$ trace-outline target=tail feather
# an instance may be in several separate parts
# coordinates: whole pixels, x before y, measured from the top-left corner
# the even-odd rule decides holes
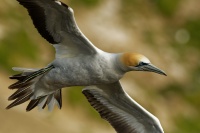
[[[21,74],[17,74],[9,77],[11,79],[24,80],[24,79],[26,76]]]
[[[59,90],[58,92],[57,90],[54,94],[54,97],[58,103],[59,104],[57,104],[60,109],[62,108],[62,92],[61,91],[63,90]]]
[[[45,105],[46,107],[48,97],[50,97],[50,95],[53,95],[51,94],[47,96],[45,96],[40,98],[38,105],[39,110],[42,110]]]
[[[8,106],[7,105],[6,109],[9,109],[13,107],[23,103],[29,100],[32,95],[33,95],[32,91],[29,91],[23,95],[19,97],[13,102]]]
[[[26,87],[19,89],[8,98],[8,100],[13,100],[27,93],[27,91],[29,91],[30,86]]]
[[[15,79],[19,80],[15,83],[9,86],[9,89],[13,89],[20,88],[23,86],[26,86],[27,83],[31,83],[28,81],[30,81],[39,76],[45,73],[55,67],[51,65],[51,66],[41,69],[37,71],[31,72],[25,72],[27,71],[20,73],[22,74],[18,74],[10,77],[10,79]]]
[[[10,77],[10,79],[15,79],[19,80],[15,83],[9,86],[10,89],[17,89],[17,91],[12,94],[8,99],[9,100],[16,100],[6,107],[6,109],[9,109],[13,107],[23,103],[31,99],[31,100],[26,109],[28,112],[37,106],[41,109],[44,109],[48,104],[49,111],[50,109],[51,111],[56,103],[61,110],[62,104],[62,100],[61,91],[60,89],[51,94],[40,97],[36,99],[33,99],[34,90],[32,86],[38,79],[37,77],[42,75],[44,74],[53,68],[54,68],[53,66],[49,66],[49,67],[38,70],[34,69],[28,69],[28,70],[20,68],[21,69],[15,68],[15,70],[19,70],[23,72],[22,73]]]
[[[31,72],[38,71],[40,69],[27,68],[15,67],[11,68],[15,71],[22,72]]]
[[[30,111],[31,110],[37,106],[39,102],[39,99],[33,99],[35,100],[31,100],[28,105],[26,109],[26,111]]]
[[[30,111],[37,106],[38,106],[39,110],[41,110],[45,108],[47,106],[48,106],[48,110],[51,111],[52,111],[56,103],[59,109],[61,109],[62,105],[62,96],[60,88],[59,90],[58,90],[55,92],[49,95],[44,96],[37,99],[31,100],[29,104],[26,109],[26,111]]]
[[[47,104],[47,100],[46,102],[43,106],[42,108],[43,110],[46,106]]]
[[[53,95],[50,95],[48,105],[48,110],[51,111],[52,111],[56,101],[54,99]]]

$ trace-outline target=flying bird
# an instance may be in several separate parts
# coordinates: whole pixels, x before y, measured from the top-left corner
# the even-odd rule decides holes
[[[40,69],[34,69],[13,67],[13,70],[21,73],[19,74],[11,76],[10,79],[18,80],[17,82],[9,86],[10,89],[17,89],[7,100],[15,100],[6,108],[9,109],[30,100],[26,110],[29,111],[38,106],[39,109],[44,109],[47,105],[49,110],[52,110],[56,104],[60,109],[62,106],[62,96],[61,91],[63,87],[78,86],[87,86],[83,89],[83,93],[91,104],[100,114],[106,120],[113,126],[118,133],[163,133],[163,130],[158,119],[138,104],[125,93],[121,86],[119,81],[126,72],[135,71],[143,71],[154,72],[162,75],[166,75],[165,72],[156,67],[150,62],[148,58],[141,54],[128,52],[122,53],[110,53],[102,51],[93,45],[84,35],[80,30],[76,23],[73,10],[69,6],[58,0],[16,0],[27,9],[35,27],[44,39],[54,46],[56,52],[54,60],[45,67]]]

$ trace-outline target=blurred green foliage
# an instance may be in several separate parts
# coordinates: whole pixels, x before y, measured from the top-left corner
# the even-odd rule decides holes
[[[175,119],[177,125],[176,129],[177,128],[173,133],[198,133],[200,130],[200,124],[199,119],[200,117],[192,118],[190,117],[180,116]]]
[[[81,105],[79,104],[84,104],[84,105],[86,104],[82,102],[85,100],[82,100],[86,98],[82,97],[82,93],[79,93],[82,91],[83,87],[70,87],[72,88],[68,88],[66,93],[67,95],[67,101],[69,101],[69,104],[73,105],[71,106]]]
[[[95,118],[99,119],[99,115],[97,111],[92,108],[84,95],[81,93],[83,88],[85,87],[77,86],[77,87],[73,87],[67,88],[66,95],[67,95],[66,97],[66,101],[68,101],[68,105],[69,104],[73,107],[84,107],[84,109],[83,109],[88,115],[89,116],[93,117],[91,118]]]
[[[174,15],[175,11],[176,11],[178,6],[181,1],[182,0],[152,0],[150,1],[154,2],[158,10],[164,15],[169,17]]]
[[[11,70],[10,68],[14,66],[12,65],[21,65],[18,63],[24,63],[19,59],[25,60],[23,59],[28,60],[35,61],[38,49],[37,47],[30,38],[30,36],[23,30],[25,29],[21,29],[13,33],[11,33],[2,40],[0,42],[0,57],[1,67],[2,67],[7,70]]]
[[[200,49],[200,16],[199,18],[192,20],[189,19],[186,23],[184,27],[187,29],[190,34],[190,41],[188,42],[189,46],[190,46]]]
[[[171,99],[171,98],[175,96],[185,101],[186,104],[190,105],[190,110],[192,110],[197,113],[193,113],[188,116],[185,116],[181,113],[175,116],[174,121],[175,119],[176,127],[176,131],[175,129],[174,133],[197,133],[197,131],[200,131],[200,112],[199,114],[200,108],[200,100],[199,102],[200,94],[200,88],[199,90],[200,82],[200,69],[198,69],[193,76],[193,77],[190,82],[192,84],[183,85],[175,83],[171,84],[160,90],[160,95],[166,99],[170,99],[169,102],[170,101],[173,102],[173,100],[171,101]],[[174,110],[176,110],[176,107],[174,107]],[[185,112],[185,110],[182,111]]]

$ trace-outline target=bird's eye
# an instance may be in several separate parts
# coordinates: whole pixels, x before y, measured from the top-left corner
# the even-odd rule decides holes
[[[148,63],[143,62],[139,62],[139,64],[135,67],[147,65]]]

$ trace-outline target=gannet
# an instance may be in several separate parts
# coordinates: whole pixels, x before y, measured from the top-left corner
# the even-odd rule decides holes
[[[27,9],[35,27],[44,39],[54,46],[56,52],[54,60],[45,67],[40,69],[19,68],[15,67],[12,69],[21,73],[19,74],[11,76],[10,79],[15,79],[19,81],[9,86],[10,89],[16,89],[18,90],[7,99],[10,100],[16,100],[6,107],[9,109],[15,106],[30,100],[26,110],[29,111],[38,106],[39,109],[44,109],[47,105],[50,111],[52,110],[55,104],[60,108],[62,107],[62,96],[61,91],[63,87],[80,86],[87,86],[83,89],[83,93],[91,104],[100,114],[106,120],[113,126],[118,133],[163,133],[163,130],[158,119],[146,110],[126,94],[122,88],[119,81],[126,72],[135,71],[143,71],[154,72],[162,75],[166,75],[165,72],[151,64],[148,58],[141,54],[128,52],[122,53],[109,53],[101,50],[94,46],[84,35],[80,30],[75,21],[73,9],[59,0],[16,0]]]

